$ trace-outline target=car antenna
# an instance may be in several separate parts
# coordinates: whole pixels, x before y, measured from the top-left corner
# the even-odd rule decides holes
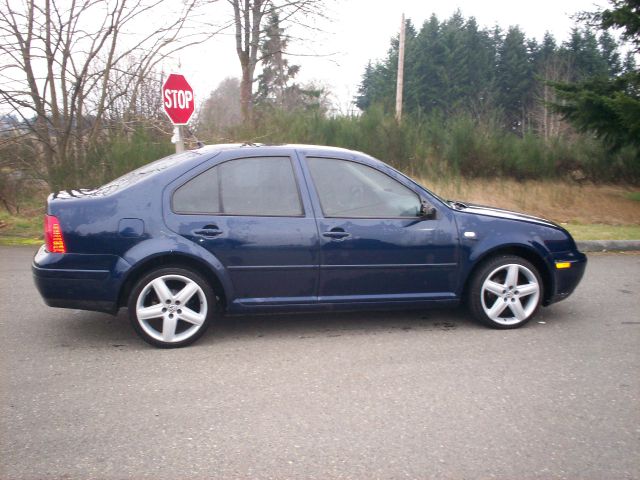
[[[190,136],[194,138],[195,142],[196,142],[197,148],[201,148],[205,146],[204,142],[200,141],[193,132],[188,126],[185,126],[187,132]]]

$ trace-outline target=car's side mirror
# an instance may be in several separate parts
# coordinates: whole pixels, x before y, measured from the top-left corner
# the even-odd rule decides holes
[[[420,207],[419,216],[423,219],[435,219],[437,212],[435,208],[426,200],[422,198]]]

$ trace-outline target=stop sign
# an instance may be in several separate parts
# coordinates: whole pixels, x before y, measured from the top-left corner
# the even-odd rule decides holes
[[[162,88],[163,104],[164,110],[174,125],[182,125],[187,124],[194,111],[194,98],[193,91],[191,87],[184,76],[180,74],[170,74],[164,83]]]

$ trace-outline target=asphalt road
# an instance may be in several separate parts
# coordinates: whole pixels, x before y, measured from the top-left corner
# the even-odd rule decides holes
[[[640,479],[640,254],[592,255],[585,278],[573,298],[543,310],[538,318],[523,329],[501,332],[475,325],[463,310],[418,312],[249,317],[224,319],[191,348],[161,351],[147,346],[135,336],[123,311],[117,316],[44,307],[33,285],[29,269],[32,249],[0,248],[0,479],[68,479],[315,478],[590,479]]]

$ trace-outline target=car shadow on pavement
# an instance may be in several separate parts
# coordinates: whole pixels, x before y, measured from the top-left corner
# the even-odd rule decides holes
[[[464,308],[390,311],[301,313],[289,314],[240,315],[236,316],[226,315],[219,316],[202,338],[197,341],[196,345],[203,346],[231,341],[274,338],[283,339],[301,339],[323,337],[335,337],[361,335],[374,335],[418,331],[453,331],[457,329],[468,329],[483,328],[475,323]],[[129,323],[127,309],[122,309],[117,316],[93,312],[71,311],[66,317],[57,320],[66,340],[63,346],[104,348],[108,347],[125,348],[147,348],[146,344],[138,338]]]
[[[336,337],[340,336],[377,334],[387,332],[421,330],[452,330],[463,327],[476,327],[464,309],[446,310],[435,309],[425,310],[416,310],[356,312],[329,312],[319,313],[228,316],[220,317],[212,327],[213,335],[208,334],[202,340],[213,343],[231,338],[270,337],[311,338],[317,336]]]

